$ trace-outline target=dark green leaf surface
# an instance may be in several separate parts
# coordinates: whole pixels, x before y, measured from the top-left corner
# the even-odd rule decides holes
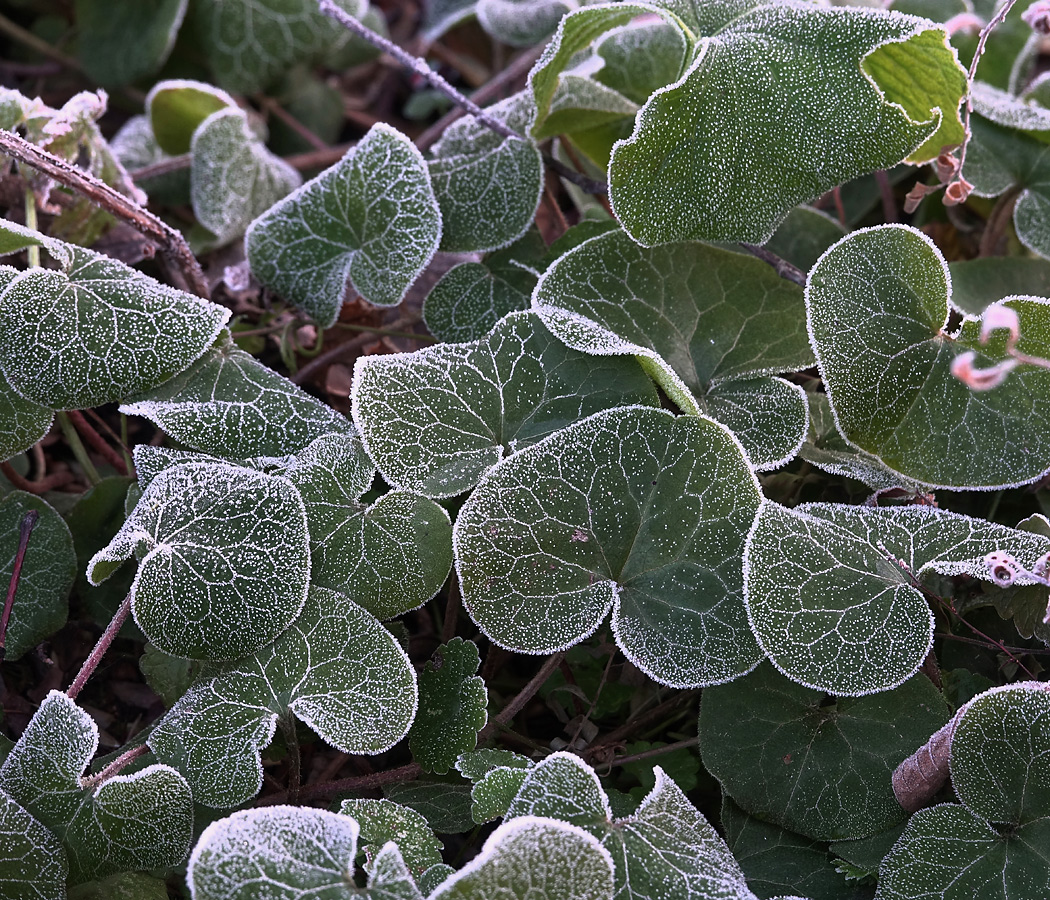
[[[66,900],[65,886],[68,873],[68,864],[65,852],[55,835],[27,812],[4,792],[0,790],[0,885],[3,885],[5,900]]]
[[[154,72],[163,64],[171,50],[188,5],[188,0],[138,0],[134,3],[114,4],[101,0],[76,0],[75,13],[79,33],[78,54],[88,76],[107,88],[120,87]]]
[[[419,812],[386,799],[349,799],[342,802],[339,812],[352,818],[359,823],[362,848],[370,867],[378,853],[389,841],[395,841],[408,869],[419,874],[431,866],[441,863],[441,851],[443,844],[436,838],[427,821]]]

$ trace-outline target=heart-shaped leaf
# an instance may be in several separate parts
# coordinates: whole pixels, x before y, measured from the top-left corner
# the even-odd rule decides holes
[[[330,432],[349,432],[353,428],[346,419],[237,347],[226,331],[215,346],[210,349],[197,364],[158,390],[131,400],[120,407],[121,412],[150,419],[179,443],[213,455],[242,459],[259,456],[278,456],[299,451],[316,438]]]
[[[158,148],[166,154],[178,155],[190,152],[194,132],[212,114],[225,108],[236,108],[236,101],[227,92],[206,83],[190,80],[177,79],[160,81],[147,94],[145,106],[151,132]]]
[[[462,252],[485,251],[507,246],[522,236],[534,219],[543,189],[543,162],[539,151],[529,138],[517,139],[500,135],[469,115],[452,124],[433,147],[428,167],[442,217],[441,250]],[[525,91],[487,108],[486,113],[518,134],[527,135],[534,115],[532,96]]]
[[[855,696],[899,686],[918,669],[931,646],[933,619],[926,599],[918,586],[928,572],[993,580],[986,556],[996,550],[1012,555],[1029,571],[1050,548],[1050,538],[929,507],[856,507],[834,504],[806,504],[792,511],[767,501],[760,511],[747,545],[745,560],[745,596],[749,617],[760,645],[784,674],[801,684],[838,695]]]
[[[65,900],[68,865],[66,854],[61,844],[54,834],[27,812],[4,792],[0,790],[0,881],[9,900]]]
[[[928,20],[875,10],[773,2],[744,5],[746,9],[700,41],[691,65],[679,81],[655,93],[640,111],[632,137],[615,145],[609,167],[610,197],[616,215],[631,236],[646,245],[689,239],[766,241],[789,209],[865,172],[888,168],[902,161],[923,162],[935,158],[943,145],[959,143],[964,135],[957,110],[966,88],[965,75],[943,29],[931,28]],[[834,45],[834,55],[821,51]]]
[[[68,596],[76,576],[77,561],[70,529],[56,511],[42,498],[20,491],[13,491],[0,499],[0,585],[9,585],[20,540],[21,522],[28,512],[35,511],[39,516],[29,537],[17,590],[7,626],[5,649],[7,661],[13,661],[57,631],[65,624],[68,612]]]
[[[152,74],[164,63],[170,53],[187,8],[188,0],[152,0],[117,6],[98,0],[77,0],[75,8],[81,64],[90,78],[107,88],[120,87]],[[129,35],[134,35],[136,40],[128,41]]]
[[[503,460],[488,472],[461,510],[454,529],[456,564],[468,613],[494,642],[522,653],[550,653],[579,642],[597,628],[611,609],[616,642],[632,661],[660,683],[681,687],[728,681],[753,668],[762,656],[747,625],[741,600],[743,543],[760,503],[757,482],[736,439],[721,425],[701,417],[676,417],[662,410],[633,407],[596,413]]]
[[[477,0],[475,11],[479,22],[488,34],[500,42],[516,47],[528,47],[541,42],[552,33],[562,17],[571,7],[573,0]]]
[[[721,782],[724,792],[749,814],[815,840],[842,840],[871,836],[905,819],[906,814],[895,799],[890,779],[895,768],[950,719],[950,708],[926,676],[917,675],[894,690],[856,699],[844,698],[828,704],[824,694],[789,681],[767,664],[741,680],[704,691],[700,713],[700,743],[705,767]]]
[[[975,352],[977,369],[1006,360],[1006,334],[994,334],[987,345],[980,344],[980,323],[968,316],[955,333],[949,330],[950,279],[943,257],[926,235],[905,226],[888,225],[855,232],[831,248],[811,270],[806,293],[809,324],[816,356],[839,430],[848,442],[875,456],[905,478],[948,489],[1003,487],[1037,480],[1050,466],[1050,446],[1047,437],[1050,420],[1042,413],[1044,400],[1050,400],[1050,373],[1040,367],[1018,369],[996,388],[976,394],[950,372],[953,361],[965,352]],[[1020,319],[1019,352],[1037,356],[1050,356],[1050,300],[1016,296],[1005,301]]]
[[[300,185],[302,178],[296,170],[270,152],[249,126],[247,116],[238,106],[220,110],[208,116],[194,132],[192,140],[191,199],[196,220],[215,237],[212,246],[222,246],[241,236],[251,222]]]
[[[1050,868],[1044,851],[1050,836],[1050,769],[1047,764],[1050,747],[1050,697],[1041,683],[995,688],[973,700],[963,713],[951,739],[950,763],[952,782],[961,805],[945,804],[918,811],[879,869],[879,900],[904,900],[916,897],[915,885],[923,885],[924,896],[953,900],[978,896],[1006,900],[1044,895],[1050,888]]]
[[[460,345],[441,345],[411,353],[362,356],[355,366],[352,400],[352,413],[372,458],[388,483],[435,497],[453,496],[473,487],[485,471],[508,454],[598,410],[635,403],[656,405],[657,396],[641,367],[631,360],[609,360],[602,363],[557,341],[533,312],[510,313],[482,340]]]
[[[531,900],[612,900],[614,864],[609,852],[593,837],[582,829],[560,821],[532,816],[525,816],[503,824],[490,835],[479,854],[469,863],[442,883],[430,896],[429,900],[484,900],[498,896],[527,897]]]
[[[90,560],[87,573],[92,584],[100,583],[133,554],[142,556],[131,590],[133,616],[145,635],[161,649],[175,656],[208,659],[234,659],[268,644],[296,618],[305,603],[310,567],[306,514],[300,495],[287,480],[229,464],[195,462],[167,469],[152,481],[114,539]]]
[[[441,236],[441,217],[428,171],[420,153],[406,136],[386,124],[378,124],[338,162],[252,222],[246,237],[246,252],[254,274],[266,285],[310,314],[321,327],[330,327],[337,318],[349,283],[366,301],[381,306],[397,305],[433,256]]]
[[[424,817],[416,811],[386,799],[349,799],[342,802],[339,812],[359,822],[362,847],[369,869],[380,851],[390,841],[395,842],[408,868],[413,872],[420,873],[431,866],[441,863],[442,842],[438,840]]]
[[[207,60],[218,83],[229,91],[249,95],[267,89],[294,64],[313,61],[341,46],[347,39],[341,26],[322,14],[315,0],[200,0],[193,4],[191,20],[200,43],[199,50]],[[359,0],[337,0],[338,5],[352,16],[359,17],[367,5]]]
[[[263,890],[266,896],[286,898],[309,896],[369,900],[423,900],[395,845],[389,843],[377,855],[365,889],[354,887],[354,861],[357,851],[358,823],[348,816],[309,807],[274,806],[237,812],[206,827],[194,849],[188,864],[187,881],[194,900],[258,900]]]
[[[159,283],[109,257],[47,237],[5,220],[0,225],[0,255],[32,246],[42,247],[59,265],[58,269],[31,268],[8,280],[0,290],[0,318],[6,325],[0,332],[0,370],[20,397],[50,409],[74,409],[94,407],[158,387],[198,359],[215,339],[230,314],[228,310]],[[28,414],[27,424],[42,424],[44,415],[13,400],[17,416]]]
[[[127,870],[158,868],[179,864],[189,849],[193,823],[192,801],[187,783],[177,772],[165,765],[150,765],[132,775],[116,775],[98,785],[84,782],[81,777],[98,748],[98,729],[91,717],[64,694],[51,690],[0,768],[0,788],[63,841],[69,861],[70,879],[75,883]]]
[[[614,818],[606,795],[594,771],[575,755],[560,752],[552,754],[531,770],[508,812],[508,823],[513,824],[517,816],[548,816],[568,821],[597,838],[615,861],[615,897],[646,897],[655,900],[704,900],[715,895],[730,900],[756,900],[744,881],[743,874],[723,840],[659,766],[654,771],[656,785],[633,814],[623,818]]]
[[[533,296],[533,306],[550,329],[569,346],[594,355],[634,354],[685,412],[705,412],[736,430],[753,463],[760,469],[779,466],[796,454],[806,432],[807,410],[801,389],[769,374],[794,371],[813,365],[813,354],[803,329],[803,296],[798,287],[782,279],[758,259],[697,243],[674,244],[650,249],[639,246],[620,230],[584,242],[555,261],[540,279]]]
[[[321,738],[344,753],[377,754],[389,748],[407,734],[417,708],[416,676],[404,651],[390,633],[373,617],[336,591],[313,587],[302,613],[277,641],[250,656],[206,668],[201,678],[172,708],[147,739],[156,754],[183,772],[191,783],[196,801],[214,808],[229,808],[255,797],[262,784],[261,751],[270,743],[280,718],[294,716],[309,725]]]
[[[410,734],[410,744],[413,757],[427,771],[445,775],[461,755],[475,749],[478,733],[487,723],[487,691],[484,681],[476,675],[481,660],[477,646],[472,642],[457,637],[437,648],[419,675],[419,711]]]

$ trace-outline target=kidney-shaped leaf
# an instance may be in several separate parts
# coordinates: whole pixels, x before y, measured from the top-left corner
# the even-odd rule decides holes
[[[805,436],[808,412],[801,389],[769,374],[796,371],[814,363],[804,328],[804,301],[802,291],[755,258],[699,243],[681,243],[649,249],[639,246],[620,230],[589,239],[554,262],[541,278],[533,295],[533,306],[550,329],[569,346],[594,355],[636,355],[684,411],[710,414],[736,432],[757,468],[773,468],[795,455]]]
[[[111,258],[38,234],[6,220],[0,226],[0,254],[40,245],[59,265],[58,269],[31,268],[4,282],[0,292],[0,369],[19,396],[50,409],[74,409],[94,407],[152,389],[172,378],[200,357],[219,334],[230,313],[226,309],[157,282]]]
[[[378,123],[337,163],[253,221],[246,236],[246,252],[253,271],[263,283],[310,314],[323,327],[330,327],[338,317],[349,281],[365,300],[379,306],[396,305],[432,258],[441,237],[441,216],[423,157],[407,137],[388,125]]]
[[[306,514],[300,495],[287,480],[229,464],[195,462],[167,469],[153,480],[113,540],[90,560],[87,573],[92,584],[98,584],[132,555],[142,555],[131,590],[134,618],[145,635],[162,650],[175,656],[206,659],[234,659],[268,644],[291,624],[305,603],[310,567]]]
[[[327,742],[345,753],[374,754],[387,750],[407,733],[417,709],[417,679],[405,652],[376,619],[337,592],[313,586],[302,614],[274,643],[251,656],[208,667],[195,685],[175,704],[150,735],[149,743],[157,756],[183,772],[191,784],[196,801],[215,808],[227,808],[244,802],[257,794],[262,784],[261,751],[270,743],[280,717],[297,716]]]
[[[1050,551],[1050,538],[930,507],[856,507],[834,504],[808,504],[791,511],[770,502],[764,504],[748,542],[745,563],[745,593],[749,616],[761,646],[780,670],[802,684],[840,695],[855,695],[896,687],[917,670],[929,649],[932,632],[932,614],[916,582],[929,572],[994,580],[985,557],[996,550],[1011,555],[1030,572],[1039,558]]]
[[[151,420],[181,444],[209,454],[236,459],[245,459],[258,456],[278,456],[299,451],[316,438],[330,432],[350,432],[353,428],[344,417],[237,347],[227,331],[197,364],[161,388],[122,405],[120,411],[130,415],[139,415]]]
[[[728,681],[753,668],[762,656],[746,623],[741,597],[743,543],[760,503],[757,482],[736,439],[721,425],[701,417],[678,417],[661,410],[633,407],[600,412],[510,456],[488,472],[460,512],[453,532],[456,563],[467,611],[493,641],[517,652],[548,653],[573,645],[594,631],[611,609],[617,643],[635,664],[661,683],[681,687]]]
[[[51,831],[34,818],[4,792],[0,790],[0,880],[8,900],[65,900],[68,865],[66,854],[60,842]]]
[[[766,241],[789,209],[865,172],[888,168],[902,161],[923,162],[937,156],[942,145],[960,143],[963,133],[957,110],[966,88],[964,73],[944,31],[927,20],[879,10],[848,8],[825,9],[813,3],[758,3],[700,42],[693,62],[678,82],[655,93],[640,111],[632,137],[615,145],[610,164],[610,199],[618,218],[631,236],[646,245],[689,239]]]
[[[29,536],[16,595],[10,611],[5,646],[7,660],[15,660],[65,625],[68,612],[67,598],[76,576],[77,561],[70,529],[54,508],[41,498],[21,491],[14,491],[0,499],[0,585],[9,585],[20,540],[21,523],[27,513],[34,510],[39,516]]]
[[[1050,467],[1050,371],[1028,366],[1011,373],[1000,386],[976,394],[951,373],[952,362],[965,352],[974,351],[978,369],[1006,360],[1006,332],[995,332],[987,345],[980,344],[980,322],[968,316],[956,332],[949,332],[950,277],[944,259],[927,236],[907,226],[888,225],[854,232],[828,250],[810,272],[806,294],[810,334],[839,430],[847,440],[907,478],[933,486],[955,489],[1013,486],[1037,479]],[[1005,302],[1020,318],[1019,353],[1050,357],[1050,300],[1017,296]]]
[[[431,895],[429,900],[490,900],[495,897],[527,897],[531,900],[613,900],[613,859],[594,837],[574,825],[548,818],[524,816],[503,824],[490,835],[479,854],[458,872],[447,879]]]
[[[288,900],[305,897],[356,898],[363,900],[423,900],[395,845],[387,844],[377,856],[366,889],[353,886],[359,826],[351,817],[308,807],[274,806],[241,811],[207,826],[190,856],[186,878],[194,900],[257,900],[261,897]]]
[[[355,366],[352,400],[353,416],[373,460],[388,483],[435,497],[453,496],[473,487],[487,469],[508,454],[601,409],[638,403],[656,405],[656,392],[641,368],[631,360],[597,361],[555,339],[535,314],[522,312],[509,314],[482,340],[463,344],[441,345],[414,352],[361,357]]]
[[[450,126],[433,148],[428,168],[442,216],[441,250],[462,252],[485,251],[506,246],[523,235],[535,216],[543,188],[543,164],[540,152],[529,138],[518,139],[500,135],[468,115]],[[532,95],[522,92],[488,108],[486,113],[519,134],[526,135],[534,115]]]
[[[80,779],[98,747],[98,729],[91,717],[64,694],[51,690],[35,714],[20,739],[0,767],[0,788],[61,839],[69,859],[70,876],[73,883],[124,871],[165,867],[180,863],[189,849],[193,822],[192,802],[188,785],[179,773],[165,765],[151,765],[131,775],[118,775],[97,785],[84,785]]]
[[[991,689],[968,704],[951,738],[950,764],[953,787],[962,805],[946,804],[918,811],[879,869],[879,900],[908,900],[916,896],[915,885],[923,885],[924,896],[948,900],[978,897],[994,900],[1013,900],[1046,895],[1050,889],[1050,868],[1045,849],[1050,838],[1050,701],[1044,684],[1030,683]]]
[[[907,815],[895,799],[890,779],[894,769],[950,718],[949,707],[927,677],[917,675],[894,690],[860,698],[842,698],[829,705],[824,694],[786,680],[770,665],[763,665],[744,679],[703,692],[700,714],[700,743],[705,767],[721,782],[724,791],[745,811],[762,820],[773,822],[794,832],[824,841],[868,837],[904,820]]]
[[[530,771],[507,813],[509,822],[520,816],[547,816],[571,822],[597,838],[612,857],[615,867],[615,898],[645,897],[649,900],[705,900],[715,896],[729,900],[756,900],[745,882],[743,873],[723,840],[660,767],[654,768],[655,786],[632,815],[618,819],[613,817],[606,795],[594,771],[576,755],[560,752],[551,755]]]

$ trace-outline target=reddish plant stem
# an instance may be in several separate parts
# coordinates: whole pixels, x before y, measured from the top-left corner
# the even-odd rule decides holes
[[[886,170],[876,170],[874,175],[880,194],[884,218],[887,223],[896,223],[899,219],[899,215],[892,185],[890,183]]]
[[[13,133],[0,129],[0,152],[13,157],[84,196],[111,214],[127,223],[160,245],[165,255],[183,274],[194,293],[206,299],[210,296],[207,283],[199,264],[182,235],[176,230],[114,189],[73,165]]]
[[[423,773],[419,763],[412,763],[398,768],[371,774],[304,786],[298,791],[298,800],[306,800],[320,798],[343,792],[362,792],[375,790],[389,784],[400,783],[413,780]],[[290,798],[288,791],[283,791],[260,799],[256,805],[265,806],[287,802]]]
[[[699,742],[699,737],[693,737],[642,752],[626,756],[614,758],[608,765],[615,766],[643,760],[667,754],[680,749],[696,746]]]
[[[85,661],[73,682],[65,693],[71,700],[75,699],[97,667],[130,613],[131,607],[131,594],[129,593],[123,601],[106,629]]]
[[[39,518],[39,511],[31,509],[22,518],[19,530],[19,541],[2,615],[0,615],[0,663],[4,660],[6,653],[6,635],[14,600],[20,580],[21,572],[29,539],[33,529]]]
[[[301,368],[291,379],[295,383],[300,385],[308,381],[318,372],[324,369],[333,363],[348,357],[356,351],[360,351],[364,346],[375,339],[374,333],[365,333],[326,351]],[[410,313],[399,318],[389,326],[391,330],[400,330],[421,321],[421,315],[417,313]]]
[[[124,459],[100,435],[79,410],[69,410],[66,414],[80,435],[120,474],[127,475],[128,471]]]
[[[286,110],[274,99],[264,95],[257,96],[257,101],[264,110],[278,119],[316,150],[327,150],[328,146],[326,142]]]
[[[448,599],[446,605],[442,627],[441,644],[448,644],[456,634],[459,612],[461,605],[461,595],[457,578],[454,573],[449,584]]]
[[[132,748],[121,755],[101,771],[93,775],[81,779],[80,784],[82,788],[88,789],[93,788],[116,775],[137,758],[146,754],[150,749],[147,744],[142,744]]]
[[[16,472],[9,462],[0,462],[0,470],[16,489],[38,495],[57,488],[76,480],[75,474],[68,471],[58,472],[36,481],[30,481]]]
[[[763,247],[743,242],[738,245],[752,255],[773,267],[779,277],[803,287],[806,285],[806,274],[789,262]]]
[[[1021,186],[1015,185],[1006,191],[998,198],[989,215],[979,243],[978,257],[988,257],[996,255],[1007,226],[1012,217],[1021,192]]]

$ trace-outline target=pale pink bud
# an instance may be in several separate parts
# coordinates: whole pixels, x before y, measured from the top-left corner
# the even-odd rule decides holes
[[[997,330],[1004,329],[1009,330],[1008,346],[1011,350],[1015,346],[1019,338],[1019,323],[1016,311],[999,303],[995,303],[989,306],[982,315],[982,326],[980,336],[980,341],[982,345],[987,343],[992,333]]]
[[[938,178],[942,184],[946,184],[952,181],[956,176],[959,170],[960,164],[958,159],[950,152],[941,152],[935,162],[935,167]]]
[[[966,201],[974,186],[961,177],[947,186],[944,201],[945,206],[952,206],[961,204]]]
[[[1021,569],[1016,560],[1009,554],[1002,551],[994,551],[987,554],[984,561],[988,566],[992,580],[1000,587],[1010,586]]]
[[[951,374],[975,391],[984,391],[993,389],[1003,382],[1008,374],[1017,364],[1016,359],[1007,359],[990,368],[982,369],[976,369],[973,364],[977,354],[973,351],[968,351],[954,358],[950,367]]]
[[[904,211],[909,214],[913,212],[917,209],[924,197],[941,189],[942,185],[927,185],[920,182],[917,182],[905,197]]]
[[[1035,31],[1042,34],[1050,34],[1050,0],[1036,0],[1036,2],[1032,3],[1026,11],[1022,13],[1022,19]]]
[[[966,31],[977,34],[984,26],[984,22],[978,17],[971,13],[961,13],[952,17],[943,24],[949,35],[962,31]]]

